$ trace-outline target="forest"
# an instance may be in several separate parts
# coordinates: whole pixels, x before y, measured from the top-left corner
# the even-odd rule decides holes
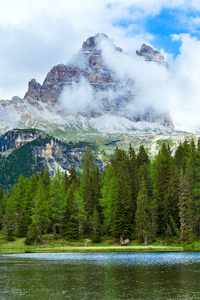
[[[12,241],[17,237],[26,237],[25,244],[31,244],[42,243],[42,234],[47,233],[52,234],[56,238],[61,237],[70,241],[74,241],[84,238],[91,238],[93,242],[98,243],[105,237],[111,237],[121,244],[126,240],[137,240],[145,246],[159,238],[188,244],[199,239],[200,233],[200,141],[196,145],[193,139],[180,143],[173,156],[169,146],[163,143],[157,155],[150,159],[143,145],[141,145],[138,152],[130,145],[128,153],[117,147],[106,168],[100,173],[91,150],[87,147],[82,160],[81,169],[81,175],[77,177],[76,170],[71,166],[70,172],[63,172],[58,169],[55,175],[52,179],[47,170],[33,174],[29,179],[20,175],[17,183],[7,192],[0,188],[0,230],[7,241]]]

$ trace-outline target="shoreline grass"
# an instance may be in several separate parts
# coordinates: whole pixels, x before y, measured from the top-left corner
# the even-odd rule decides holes
[[[5,241],[4,239],[0,239],[0,254],[17,253],[36,253],[71,252],[125,252],[130,251],[134,252],[138,251],[161,252],[172,252],[195,251],[200,251],[200,242],[196,241],[189,245],[185,244],[172,243],[170,245],[161,240],[147,246],[142,245],[135,241],[123,246],[117,244],[112,240],[105,240],[99,244],[93,244],[89,239],[80,240],[75,242],[71,242],[61,239],[56,240],[51,236],[44,236],[43,240],[43,244],[38,243],[37,245],[25,245],[25,238],[17,238],[12,242]]]

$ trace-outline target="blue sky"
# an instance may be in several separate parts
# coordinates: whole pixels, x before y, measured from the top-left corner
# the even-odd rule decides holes
[[[160,9],[158,13],[154,14],[145,15],[145,17],[141,12],[141,17],[138,17],[135,21],[134,14],[139,10],[133,6],[130,10],[130,14],[129,19],[121,19],[114,22],[114,26],[124,28],[125,32],[132,25],[133,29],[129,35],[145,35],[150,34],[152,38],[151,43],[155,48],[159,49],[164,49],[164,51],[171,54],[175,57],[180,54],[179,49],[181,45],[181,41],[172,39],[172,35],[188,34],[192,37],[197,37],[195,38],[200,39],[200,11],[193,8],[183,9],[180,7],[174,9],[165,7]],[[133,20],[130,19],[131,14],[133,16]]]
[[[175,9],[162,9],[158,15],[151,17],[147,17],[144,21],[144,30],[148,32],[154,36],[154,40],[153,43],[155,47],[160,48],[164,48],[165,52],[171,53],[175,55],[179,54],[180,41],[172,41],[171,36],[174,34],[180,35],[179,34],[187,33],[191,35],[191,36],[195,36],[199,38],[200,35],[198,30],[200,26],[190,27],[190,20],[199,16],[199,13],[193,10],[191,11],[183,11]]]

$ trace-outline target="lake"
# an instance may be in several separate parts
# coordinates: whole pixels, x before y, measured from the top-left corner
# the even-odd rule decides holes
[[[200,253],[174,252],[167,253],[137,252],[121,252],[119,253],[45,253],[0,255],[0,299],[24,299],[35,299],[39,300],[48,299],[64,299],[87,300],[106,299],[110,300],[115,299],[135,299],[146,300],[150,299],[154,300],[161,299],[182,299],[180,300],[200,299]]]

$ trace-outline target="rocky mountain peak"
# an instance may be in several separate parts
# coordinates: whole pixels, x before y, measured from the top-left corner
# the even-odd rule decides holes
[[[106,39],[109,39],[108,36],[102,33],[101,35],[100,33],[94,36],[89,37],[86,41],[83,42],[82,47],[80,51],[89,51],[100,50],[99,47],[99,42]]]
[[[139,52],[137,49],[136,53],[139,57],[140,56],[144,57],[145,61],[154,61],[160,64],[167,64],[165,60],[165,57],[157,50],[148,45],[144,44],[143,43]]]
[[[85,41],[84,41],[80,50],[68,64],[60,64],[53,67],[47,75],[42,85],[38,84],[34,78],[29,83],[28,90],[24,98],[33,106],[38,107],[41,111],[40,101],[51,106],[59,103],[59,99],[64,89],[64,88],[71,87],[74,83],[79,84],[83,78],[89,84],[92,89],[93,97],[96,104],[86,111],[78,111],[78,113],[88,117],[103,115],[105,113],[121,115],[133,121],[149,121],[153,122],[159,119],[159,116],[155,116],[155,114],[149,111],[139,115],[133,112],[129,112],[125,109],[128,103],[134,102],[134,95],[133,91],[134,81],[130,78],[119,78],[115,72],[105,63],[102,53],[104,45],[102,41],[108,42],[108,43],[116,52],[124,52],[121,48],[115,46],[110,38],[106,35],[101,33],[90,37]],[[147,45],[143,44],[140,50],[135,53],[142,57],[147,61],[153,61],[162,65],[166,64],[164,57],[160,52]],[[172,121],[167,117],[162,115],[160,123],[167,127]],[[68,114],[66,110],[64,114]]]

